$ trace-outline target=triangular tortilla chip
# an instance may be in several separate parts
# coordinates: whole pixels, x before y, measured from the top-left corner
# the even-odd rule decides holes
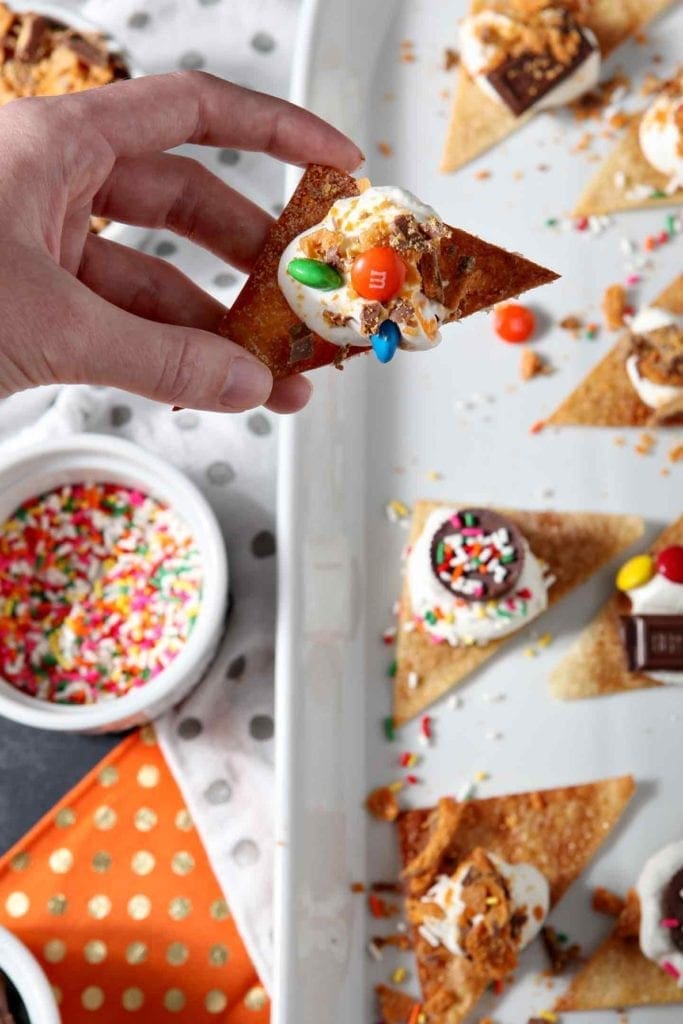
[[[642,402],[635,391],[626,372],[625,364],[629,349],[629,337],[625,334],[546,421],[547,425],[564,426],[573,425],[582,426],[631,427],[663,425],[670,426],[683,423],[683,415],[674,416],[663,424],[658,423],[653,410]],[[681,275],[655,300],[654,305],[678,314],[683,314],[683,275]]]
[[[438,874],[452,874],[459,863],[479,846],[511,863],[527,862],[535,865],[545,876],[550,886],[551,906],[555,906],[590,861],[618,821],[634,791],[634,783],[630,775],[583,785],[466,802],[458,805],[449,800],[442,801],[436,809],[409,811],[398,818],[400,852],[410,898],[417,900],[424,895]],[[442,947],[435,949],[413,928],[413,938],[425,1009],[430,1024],[460,1024],[486,990],[489,980],[476,972],[469,960],[451,955]],[[431,845],[435,856],[424,858]]]
[[[636,516],[551,511],[539,512],[497,509],[518,526],[536,556],[548,563],[556,579],[548,594],[550,607],[594,574],[598,569],[636,541],[643,534],[643,520]],[[403,626],[412,619],[409,589],[406,577],[401,598],[397,639],[397,668],[394,685],[394,720],[398,726],[421,712],[491,657],[506,641],[514,639],[514,633],[485,645],[453,647],[446,643],[435,645],[427,635],[416,630],[406,632]],[[414,544],[431,512],[444,503],[420,501],[415,507],[409,544]],[[419,684],[412,690],[407,680],[412,672],[417,673]]]
[[[463,66],[460,65],[450,121],[440,167],[443,172],[455,171],[518,129],[535,115],[530,112],[516,118],[505,105],[486,95],[472,79]],[[597,36],[603,58],[630,37],[671,4],[671,0],[596,0],[587,10],[587,24]],[[475,14],[488,9],[506,11],[506,0],[472,0],[471,13]]]
[[[656,964],[641,953],[638,940],[634,938],[623,938],[615,933],[607,938],[573,980],[568,990],[558,1001],[555,1007],[556,1012],[608,1009],[616,1009],[631,1006],[683,1003],[683,989]]]
[[[565,657],[555,668],[550,677],[551,694],[560,699],[577,699],[621,691],[664,685],[646,674],[628,671],[619,629],[619,615],[628,612],[628,600],[618,592],[602,609],[591,624],[582,632]],[[662,532],[649,551],[654,555],[663,548],[673,544],[683,544],[683,515]]]
[[[470,76],[464,67],[460,65],[450,120],[439,169],[446,173],[457,170],[500,142],[530,120],[535,114],[527,113],[517,117],[503,104],[498,102],[483,91]]]
[[[629,198],[629,191],[644,185],[652,191],[663,192],[668,184],[667,176],[656,170],[646,159],[642,152],[639,141],[640,117],[635,122],[629,125],[621,139],[599,168],[584,190],[574,211],[575,216],[603,215],[625,210],[666,206],[683,203],[683,189],[678,189],[674,194],[657,197]],[[624,175],[624,185],[616,184],[620,175]]]
[[[683,1002],[683,989],[661,968],[642,954],[639,943],[640,903],[636,892],[631,889],[612,932],[574,977],[566,991],[557,1002],[555,1010],[576,1011],[591,1009],[620,1009],[628,1006],[673,1004]]]
[[[299,234],[323,220],[332,205],[339,199],[359,194],[357,182],[350,176],[331,168],[314,165],[308,168],[290,201],[270,231],[252,272],[238,297],[221,324],[220,333],[246,348],[268,365],[276,379],[341,361],[346,357],[370,350],[362,347],[345,350],[320,338],[308,331],[291,309],[278,285],[277,277],[280,258],[287,245]],[[450,228],[450,233],[441,240],[439,260],[442,278],[447,284],[444,304],[451,312],[447,322],[458,320],[557,278],[555,273],[456,228]]]

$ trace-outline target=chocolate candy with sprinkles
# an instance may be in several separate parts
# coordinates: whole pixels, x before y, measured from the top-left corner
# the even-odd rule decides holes
[[[679,951],[683,952],[683,866],[671,878],[664,891],[662,901],[663,918],[667,925],[672,943]],[[674,921],[678,922],[677,926],[673,926]]]
[[[430,553],[432,571],[443,587],[451,594],[466,601],[496,601],[513,591],[521,577],[524,561],[524,542],[519,530],[509,519],[492,510],[474,508],[461,510],[447,519],[433,536]]]

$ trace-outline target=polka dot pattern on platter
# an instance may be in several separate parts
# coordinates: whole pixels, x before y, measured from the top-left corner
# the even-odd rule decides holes
[[[146,1013],[150,1019],[223,1020],[231,1010],[248,1014],[255,1024],[268,1024],[268,1007],[256,994],[260,987],[186,807],[155,743],[138,733],[125,740],[46,820],[46,827],[38,829],[0,862],[0,923],[27,941],[60,997],[61,1016],[71,1024],[128,1019]],[[139,832],[134,823],[141,809],[156,822],[148,832]],[[246,863],[254,853],[249,843],[233,853],[239,863]],[[69,826],[56,825],[67,809]],[[96,820],[110,824],[106,831],[92,826]]]

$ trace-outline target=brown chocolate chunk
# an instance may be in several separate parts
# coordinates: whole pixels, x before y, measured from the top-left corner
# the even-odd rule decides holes
[[[672,943],[679,950],[683,952],[683,866],[672,876],[665,889],[663,896],[662,906],[664,918],[679,922],[678,926],[669,928],[669,932]]]
[[[524,544],[522,536],[516,526],[505,517],[488,509],[464,509],[458,511],[457,515],[447,519],[433,536],[430,551],[431,567],[436,578],[449,593],[466,601],[480,601],[497,600],[513,591],[518,584],[524,564]],[[478,554],[474,553],[477,546],[481,549]]]
[[[434,300],[443,304],[445,299],[444,288],[440,272],[439,261],[436,253],[432,250],[427,250],[421,256],[418,265],[418,269],[422,279],[422,291],[428,299]]]
[[[95,44],[77,33],[67,33],[62,40],[62,44],[74,54],[80,62],[88,67],[107,67],[109,62],[109,56],[106,49]]]
[[[621,617],[621,634],[626,653],[628,667],[630,671],[664,670],[683,671],[683,615],[632,615]]]
[[[417,252],[425,252],[429,247],[429,239],[423,234],[415,217],[408,212],[397,216],[393,223],[393,232],[390,239],[390,245],[398,251],[413,250]]]
[[[377,329],[384,318],[384,310],[382,305],[378,302],[370,302],[363,305],[360,319],[361,333],[366,336],[376,333]]]
[[[567,33],[575,31],[581,40],[572,57],[564,63],[549,49],[539,53],[526,52],[503,60],[500,64],[488,73],[486,78],[512,113],[516,116],[520,116],[567,78],[587,59],[594,49],[593,45],[567,12],[565,24]]]
[[[23,18],[16,42],[15,55],[17,59],[25,63],[35,63],[46,54],[49,37],[49,25],[46,19],[36,14],[28,13]]]
[[[290,365],[304,360],[310,357],[313,351],[313,334],[305,324],[301,323],[294,326],[290,331],[290,342],[289,361]]]
[[[396,323],[401,324],[412,324],[416,322],[416,317],[414,308],[409,302],[403,299],[399,299],[391,310],[389,318]]]

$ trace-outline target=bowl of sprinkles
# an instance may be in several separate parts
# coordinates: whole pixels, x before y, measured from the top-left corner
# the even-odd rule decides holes
[[[182,699],[200,679],[213,656],[223,628],[227,601],[227,560],[219,525],[203,496],[183,474],[145,450],[122,440],[88,433],[29,449],[0,461],[0,714],[29,725],[65,731],[114,731],[152,719]]]

